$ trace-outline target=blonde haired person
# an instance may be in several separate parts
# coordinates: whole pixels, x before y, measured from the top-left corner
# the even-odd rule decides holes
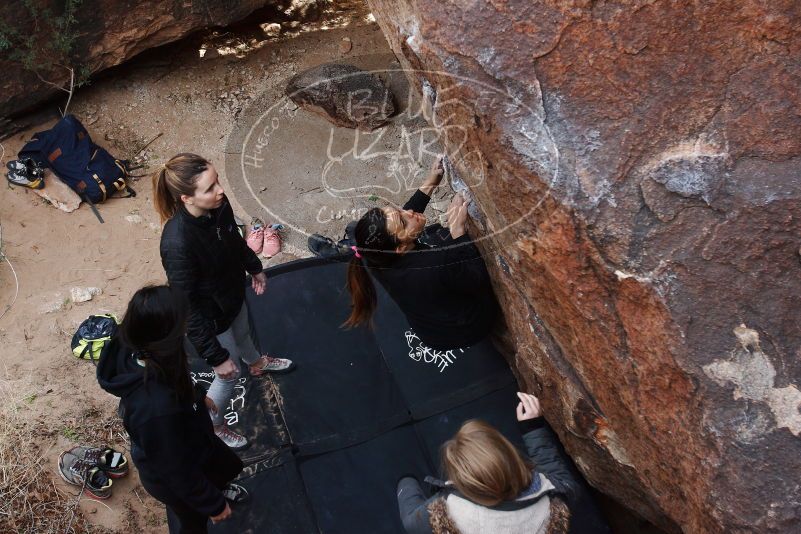
[[[239,233],[232,211],[214,166],[203,157],[188,152],[174,155],[153,177],[154,206],[165,224],[161,237],[160,254],[170,287],[180,289],[189,300],[190,312],[187,324],[187,339],[198,354],[214,369],[215,376],[207,395],[220,410],[211,414],[216,435],[232,449],[239,450],[249,445],[246,438],[226,427],[223,415],[231,399],[240,374],[240,360],[248,364],[251,375],[258,376],[268,372],[287,372],[294,366],[290,360],[260,354],[253,344],[245,298],[246,271],[251,275],[251,286],[257,295],[264,294],[267,280],[260,261]]]
[[[539,400],[533,395],[518,392],[517,415],[528,456],[524,456],[499,431],[483,421],[471,420],[464,423],[456,434],[442,446],[441,456],[446,483],[430,479],[440,490],[427,500],[418,481],[412,477],[404,477],[398,482],[397,493],[402,523],[408,534],[473,534],[490,533],[517,534],[596,533],[609,533],[608,527],[575,477],[552,432],[543,421]],[[577,502],[587,517],[570,518]]]

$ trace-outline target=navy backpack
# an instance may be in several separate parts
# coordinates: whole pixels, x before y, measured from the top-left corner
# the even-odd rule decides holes
[[[125,197],[135,196],[135,192],[128,186],[126,179],[129,175],[125,162],[116,159],[103,148],[95,144],[84,127],[74,115],[67,115],[49,130],[36,133],[31,140],[19,152],[18,159],[30,158],[49,168],[65,183],[90,204],[101,203],[116,193],[125,193]]]

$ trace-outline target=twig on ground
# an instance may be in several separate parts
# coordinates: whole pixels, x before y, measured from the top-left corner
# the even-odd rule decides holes
[[[163,135],[163,132],[160,132],[149,141],[142,146],[136,153],[132,154],[130,158],[128,159],[132,159],[137,156],[142,152],[154,142]]]
[[[66,69],[70,72],[70,78],[69,89],[63,86],[45,79],[41,75],[38,71],[34,70],[34,72],[40,81],[67,93],[68,93],[68,98],[63,111],[59,108],[62,117],[65,116],[75,89],[74,80],[74,69],[63,65],[58,65]]]

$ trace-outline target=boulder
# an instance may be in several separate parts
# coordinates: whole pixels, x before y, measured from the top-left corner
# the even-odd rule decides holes
[[[0,70],[8,74],[0,80],[0,125],[21,114],[30,111],[43,101],[63,93],[56,86],[69,87],[70,73],[64,66],[72,66],[78,80],[88,75],[122,63],[145,50],[178,40],[199,29],[227,25],[244,18],[255,10],[266,7],[279,18],[296,17],[317,18],[320,11],[318,4],[324,0],[233,0],[222,2],[192,0],[180,2],[105,0],[101,2],[54,2],[50,0],[9,0],[0,4],[0,27],[7,28],[0,42]],[[33,46],[22,45],[31,36]],[[2,46],[8,37],[8,47]],[[64,26],[66,18],[72,20]],[[72,8],[68,14],[63,11]]]
[[[541,0],[446,2],[438,0],[369,0],[373,13],[414,86],[424,94],[428,83],[431,111],[460,177],[482,179],[469,184],[488,226],[482,245],[506,319],[516,367],[527,388],[540,396],[548,419],[591,485],[668,532],[795,532],[801,522],[798,482],[801,476],[801,330],[797,314],[801,306],[801,74],[801,3],[792,0],[580,2]]]
[[[299,106],[309,111],[319,114],[337,126],[359,129],[369,131],[385,124],[394,111],[393,96],[388,86],[377,76],[352,65],[331,63],[317,66],[296,75],[289,82],[286,89],[287,96]]]
[[[69,213],[78,209],[82,200],[75,191],[74,191],[49,170],[45,170],[45,187],[42,189],[33,189],[34,193],[41,197],[51,205],[58,209]]]

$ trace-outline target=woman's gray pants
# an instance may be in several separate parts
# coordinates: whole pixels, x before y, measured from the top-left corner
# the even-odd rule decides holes
[[[212,382],[206,395],[214,402],[218,409],[216,414],[211,414],[212,421],[215,426],[222,425],[224,421],[223,415],[228,409],[234,394],[235,386],[239,381],[241,373],[241,360],[249,365],[254,363],[261,357],[254,344],[252,339],[246,303],[243,303],[241,310],[228,329],[216,336],[221,346],[229,352],[231,361],[237,366],[237,372],[232,378],[223,379],[216,375]]]

